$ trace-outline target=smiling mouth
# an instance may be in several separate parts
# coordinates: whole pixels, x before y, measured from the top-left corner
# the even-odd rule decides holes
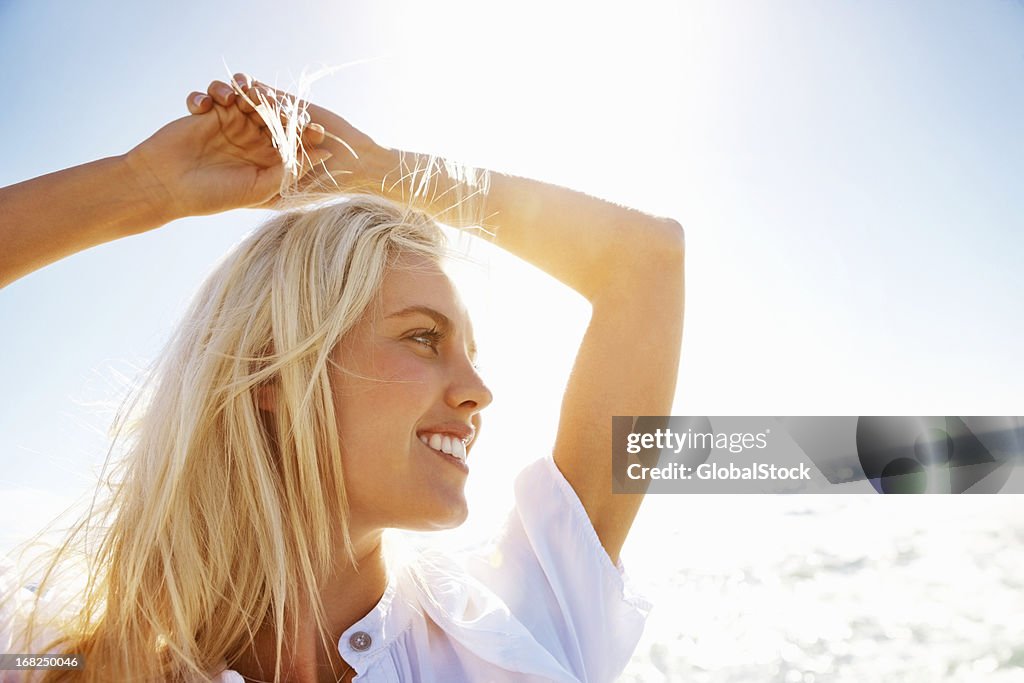
[[[433,450],[450,456],[462,463],[466,464],[467,458],[466,444],[464,441],[452,436],[434,433],[429,436],[423,434],[419,436],[420,441]]]

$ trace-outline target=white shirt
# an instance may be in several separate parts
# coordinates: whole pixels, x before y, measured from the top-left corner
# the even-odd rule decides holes
[[[490,542],[474,550],[452,556],[430,549],[419,549],[414,558],[390,569],[386,591],[374,609],[344,632],[338,642],[339,653],[354,669],[358,683],[503,683],[590,683],[612,681],[624,670],[641,635],[651,604],[631,587],[621,562],[613,566],[577,496],[549,456],[529,464],[515,479],[515,505],[501,531]],[[215,683],[243,683],[240,674],[228,669],[214,678]],[[0,653],[6,641],[0,631]]]

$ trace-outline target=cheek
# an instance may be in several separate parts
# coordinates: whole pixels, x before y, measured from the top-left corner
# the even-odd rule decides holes
[[[424,383],[430,376],[429,360],[420,357],[413,352],[403,349],[397,349],[393,352],[379,354],[375,369],[377,378],[384,380],[390,380],[397,383],[408,382]]]
[[[380,358],[374,375],[375,379],[368,383],[368,400],[380,405],[393,406],[395,410],[402,406],[414,407],[421,404],[430,392],[435,380],[433,372],[427,362],[411,353],[395,353]]]
[[[396,353],[378,356],[373,368],[362,377],[346,377],[334,396],[339,429],[343,442],[364,444],[370,440],[381,442],[390,436],[405,439],[418,421],[424,417],[430,409],[434,399],[432,392],[436,382],[435,373],[426,362],[410,353]]]

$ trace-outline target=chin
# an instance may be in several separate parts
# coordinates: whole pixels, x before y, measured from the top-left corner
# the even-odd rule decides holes
[[[460,526],[467,520],[468,516],[468,506],[463,506],[460,510],[458,515],[452,519],[451,523],[443,528],[456,528]]]
[[[438,531],[457,528],[463,524],[468,517],[468,506],[464,504],[447,509],[443,514],[432,515],[428,518],[419,520],[419,523],[414,527],[406,527],[411,530],[422,531]]]

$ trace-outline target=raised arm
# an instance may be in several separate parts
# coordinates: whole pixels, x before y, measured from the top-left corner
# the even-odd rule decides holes
[[[492,172],[483,212],[496,244],[543,270],[583,295],[591,305],[591,317],[563,397],[554,453],[555,463],[578,495],[609,558],[615,563],[641,504],[642,494],[612,494],[611,416],[670,415],[680,359],[684,302],[684,233],[677,221],[648,215],[557,186]],[[453,179],[442,172],[434,177],[434,186],[423,196],[440,198],[435,201],[421,200],[425,207],[442,214],[453,196],[464,194],[452,190]],[[427,162],[393,150],[383,150],[376,167],[392,167],[389,178],[396,176],[399,157],[404,168]],[[402,186],[386,180],[382,185],[396,195]]]
[[[183,216],[211,214],[238,207],[259,205],[272,199],[279,190],[283,170],[281,159],[264,130],[234,108],[213,107],[208,95],[193,94],[189,107],[202,116],[190,116],[172,122],[126,154],[95,161],[0,189],[0,287],[48,264],[89,247],[149,230]],[[307,139],[315,144],[322,139],[321,131],[312,128]],[[319,161],[327,152],[317,151],[311,161]]]
[[[600,540],[615,563],[641,503],[642,495],[612,494],[611,419],[612,415],[670,415],[679,367],[684,307],[684,232],[676,221],[650,216],[568,190],[522,179],[493,175],[487,205],[497,224],[497,244],[539,267],[582,294],[592,305],[591,317],[564,394],[553,459],[581,499]]]
[[[500,174],[491,174],[485,212],[495,227],[496,244],[542,269],[584,296],[592,306],[591,317],[564,394],[554,452],[554,461],[578,495],[609,557],[615,563],[642,501],[642,494],[612,494],[611,419],[612,415],[668,415],[671,411],[680,355],[684,300],[684,237],[682,227],[673,220],[654,217],[556,186]]]

